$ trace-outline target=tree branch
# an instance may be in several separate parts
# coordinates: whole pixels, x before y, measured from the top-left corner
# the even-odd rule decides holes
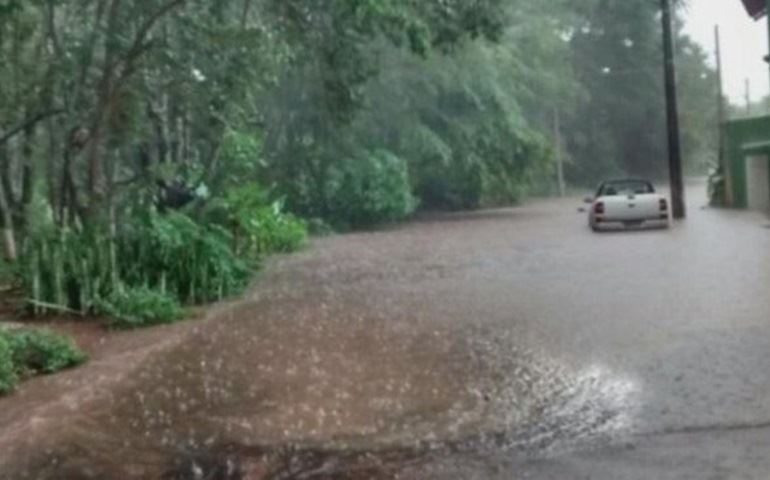
[[[139,29],[133,43],[126,54],[123,62],[125,67],[120,77],[122,81],[133,73],[133,64],[135,60],[151,47],[151,43],[145,41],[151,30],[158,21],[172,10],[184,4],[187,0],[171,0],[159,9],[145,21]]]
[[[64,109],[55,109],[40,113],[26,120],[1,136],[0,137],[0,146],[4,144],[16,135],[43,120],[49,117],[64,113]]]

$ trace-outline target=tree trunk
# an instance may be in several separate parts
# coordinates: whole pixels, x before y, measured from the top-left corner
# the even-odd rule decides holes
[[[2,161],[0,165],[0,181],[4,196],[9,212],[13,212],[16,206],[16,201],[13,182],[12,181],[15,172],[16,158],[16,144],[14,140],[0,146],[0,158]]]
[[[61,198],[59,194],[57,183],[57,171],[54,159],[60,158],[61,153],[57,139],[58,128],[51,117],[47,121],[46,128],[48,136],[48,143],[47,154],[45,160],[45,173],[47,185],[47,190],[48,200],[55,217],[58,215]],[[60,221],[57,216],[56,221]]]
[[[36,135],[36,129],[34,125],[25,130],[23,141],[22,152],[22,179],[21,204],[22,216],[26,217],[27,214],[26,210],[32,201],[35,179],[35,171],[33,158],[34,154],[34,150],[33,146]],[[26,221],[25,217],[23,220]]]
[[[3,225],[3,244],[4,256],[7,261],[14,262],[17,260],[17,250],[13,222],[13,217],[8,203],[5,189],[3,185],[4,182],[0,182],[0,216],[2,217]]]

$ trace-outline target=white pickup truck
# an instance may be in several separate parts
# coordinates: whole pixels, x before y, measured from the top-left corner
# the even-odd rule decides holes
[[[598,231],[605,227],[619,226],[626,227],[653,226],[664,228],[669,227],[669,213],[668,202],[666,198],[656,193],[651,182],[637,179],[624,179],[603,182],[599,187],[595,196],[586,198],[586,202],[591,204],[589,215],[589,225],[594,231]]]

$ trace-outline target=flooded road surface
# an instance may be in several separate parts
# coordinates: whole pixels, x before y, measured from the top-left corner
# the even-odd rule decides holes
[[[378,479],[768,478],[770,469],[770,232],[759,214],[700,209],[702,194],[694,189],[690,220],[669,230],[592,234],[575,200],[538,201],[522,208],[437,216],[385,231],[319,239],[306,252],[276,261],[265,270],[248,297],[216,308],[203,320],[175,326],[162,339],[148,337],[142,354],[109,355],[73,372],[29,383],[18,395],[0,401],[0,478]],[[59,388],[62,398],[38,399]]]

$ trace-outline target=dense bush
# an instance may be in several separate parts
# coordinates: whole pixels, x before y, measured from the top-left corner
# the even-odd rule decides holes
[[[302,247],[307,240],[308,230],[306,223],[290,214],[284,212],[282,201],[271,201],[267,192],[256,184],[249,184],[230,190],[225,197],[214,201],[209,209],[210,219],[232,229],[236,252],[254,261],[272,253],[285,253],[294,251]]]
[[[0,394],[4,394],[10,392],[14,387],[18,380],[13,362],[13,354],[10,343],[0,331]]]
[[[0,393],[7,393],[13,390],[18,380],[38,374],[48,374],[81,364],[87,359],[87,355],[77,348],[71,339],[47,330],[0,330]]]
[[[135,217],[124,230],[118,241],[118,268],[120,281],[131,287],[147,287],[169,295],[185,303],[203,303],[218,300],[241,291],[248,281],[250,272],[246,263],[235,256],[232,247],[233,240],[229,231],[216,225],[200,225],[181,212],[160,213],[151,211]]]
[[[249,270],[246,263],[237,258],[232,249],[232,237],[228,231],[215,225],[201,226],[185,214],[177,212],[160,213],[152,209],[139,214],[128,216],[114,239],[87,230],[80,232],[69,230],[42,232],[28,238],[24,246],[22,277],[26,292],[36,313],[43,313],[51,309],[62,309],[82,313],[93,313],[97,305],[104,305],[125,287],[151,289],[178,301],[189,303],[201,303],[217,300],[239,292],[249,281]]]
[[[71,339],[47,330],[11,330],[0,333],[8,339],[11,346],[13,362],[18,372],[25,376],[40,373],[50,374],[72,366],[78,365],[86,360],[86,355],[77,348]]]
[[[415,175],[417,179],[416,192],[424,208],[434,210],[460,210],[477,208],[481,205],[484,184],[482,174],[482,168],[479,163],[461,164],[453,163],[448,167],[444,168],[431,164]]]
[[[144,287],[136,287],[132,288],[119,288],[112,292],[108,298],[100,301],[97,308],[100,313],[110,316],[112,320],[111,325],[118,328],[133,328],[172,323],[182,318],[184,312],[178,301],[166,294]]]
[[[416,201],[412,194],[407,165],[404,160],[387,151],[377,150],[346,161],[339,167],[333,171],[327,190],[330,216],[329,220],[339,226],[348,227],[364,227],[403,219],[413,212],[416,206]]]

